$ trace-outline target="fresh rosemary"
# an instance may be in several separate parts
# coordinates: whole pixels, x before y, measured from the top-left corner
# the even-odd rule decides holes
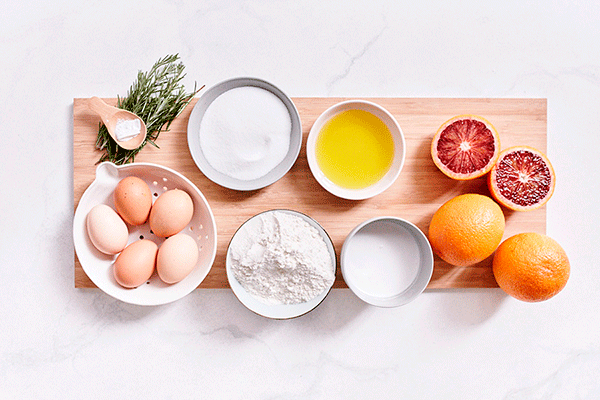
[[[149,143],[158,148],[159,146],[155,143],[163,127],[166,132],[172,121],[178,116],[194,97],[204,86],[196,90],[196,84],[192,93],[186,93],[184,86],[179,82],[186,76],[183,72],[185,67],[181,62],[177,63],[180,55],[176,54],[159,59],[147,73],[138,72],[137,79],[130,88],[125,98],[118,97],[117,107],[133,112],[145,122],[147,129],[146,138],[138,148],[133,150],[127,150],[119,147],[109,134],[105,126],[100,123],[96,144],[96,148],[105,152],[97,162],[110,161],[118,165],[133,162],[135,157],[144,146]]]

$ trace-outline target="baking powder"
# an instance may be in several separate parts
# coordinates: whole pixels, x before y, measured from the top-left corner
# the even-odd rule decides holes
[[[141,131],[141,122],[137,119],[118,119],[115,126],[115,133],[118,141],[125,141],[130,139],[138,135]]]
[[[260,223],[254,224],[245,224],[236,235],[236,239],[229,250],[232,262],[231,267],[238,282],[251,294],[268,304],[297,304],[311,300],[331,287],[335,278],[333,263],[325,241],[316,229],[298,216],[279,211],[272,211],[259,215]]]

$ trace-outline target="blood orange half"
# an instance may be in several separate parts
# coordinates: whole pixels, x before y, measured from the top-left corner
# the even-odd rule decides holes
[[[431,146],[431,153],[433,161],[443,173],[451,178],[459,180],[467,180],[476,178],[488,173],[497,161],[500,149],[499,135],[493,125],[484,118],[473,115],[459,115],[445,122],[438,130],[433,139]]]
[[[545,154],[533,148],[526,146],[515,146],[502,151],[497,162],[488,176],[488,186],[494,199],[502,205],[516,211],[527,211],[539,208],[549,200],[553,193],[555,185],[555,174],[552,166]]]

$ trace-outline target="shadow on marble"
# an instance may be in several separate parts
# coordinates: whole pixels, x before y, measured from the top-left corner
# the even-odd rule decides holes
[[[327,335],[344,329],[344,327],[350,324],[371,306],[364,302],[356,296],[348,289],[338,289],[333,289],[322,304],[309,313],[292,321],[297,329],[301,329],[307,334],[312,333],[319,336]]]
[[[443,318],[447,319],[447,325],[453,325],[468,326],[481,324],[493,316],[499,309],[508,296],[499,288],[490,288],[478,289],[429,289],[425,292],[435,293],[452,294],[452,296],[444,296],[443,301],[436,301],[440,309],[436,312],[437,318]]]
[[[232,339],[249,338],[255,338],[263,332],[277,330],[300,330],[307,335],[326,336],[333,332],[341,330],[355,319],[369,306],[353,295],[348,290],[340,289],[334,289],[318,307],[308,313],[296,318],[284,320],[277,320],[266,318],[256,314],[244,307],[228,289],[209,289],[207,290],[197,290],[190,295],[194,309],[199,311],[190,317],[198,320],[193,324],[198,326],[198,330],[208,335],[220,331],[226,331],[230,333]]]

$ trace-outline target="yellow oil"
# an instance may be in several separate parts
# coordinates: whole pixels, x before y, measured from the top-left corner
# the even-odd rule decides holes
[[[328,179],[338,186],[349,189],[360,189],[365,188],[379,181],[389,170],[394,156],[394,144],[392,136],[386,125],[376,116],[366,111],[360,110],[347,110],[333,117],[323,126],[316,140],[316,157],[318,165]]]

